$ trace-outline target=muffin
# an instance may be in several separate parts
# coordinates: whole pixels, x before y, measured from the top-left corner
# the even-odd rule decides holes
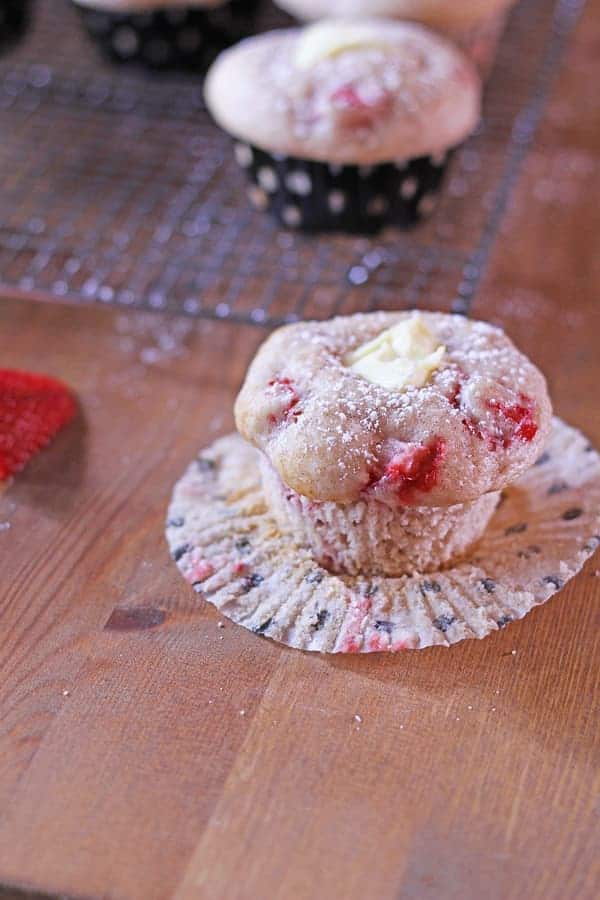
[[[262,486],[269,510],[281,529],[308,547],[318,564],[334,573],[397,576],[440,569],[467,554],[481,536],[498,504],[501,490],[525,472],[540,455],[550,430],[551,408],[544,377],[498,328],[443,313],[366,313],[360,315],[288,326],[275,332],[257,352],[235,406],[236,426],[243,437],[261,451]]]
[[[149,68],[162,69],[167,68],[197,70],[205,70],[220,50],[245,36],[251,29],[259,0],[73,0],[80,11],[85,27],[107,57],[119,63],[139,63]]]
[[[341,16],[358,19],[369,16],[416,21],[449,36],[469,54],[483,74],[488,74],[494,60],[498,43],[504,29],[507,13],[517,0],[468,0],[464,2],[452,2],[448,0],[334,0],[330,2],[323,0],[276,0],[279,6],[299,19],[305,21]]]
[[[335,653],[396,652],[451,645],[468,638],[482,638],[512,624],[560,591],[600,547],[600,456],[585,435],[552,416],[544,378],[499,329],[455,316],[417,312],[368,314],[291,326],[274,333],[257,353],[235,405],[239,433],[226,435],[199,449],[175,486],[165,521],[170,556],[196,596],[189,603],[212,603],[220,615],[258,635],[304,651]]]
[[[250,199],[259,209],[268,209],[285,226],[310,230],[340,230],[372,233],[388,223],[408,228],[433,209],[451,151],[471,133],[479,122],[481,85],[473,64],[450,42],[417,24],[375,20],[356,22],[336,19],[300,29],[284,29],[252,37],[221,54],[208,73],[205,86],[206,103],[217,123],[236,139],[235,157],[251,178]]]
[[[28,27],[31,9],[31,4],[30,0],[0,0],[0,51],[9,48],[19,41]]]

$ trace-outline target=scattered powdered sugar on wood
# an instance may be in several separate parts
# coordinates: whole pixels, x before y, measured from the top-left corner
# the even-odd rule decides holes
[[[188,318],[170,317],[149,313],[118,314],[115,321],[119,349],[126,355],[133,357],[145,366],[155,366],[189,354],[189,342],[195,330],[195,323]]]

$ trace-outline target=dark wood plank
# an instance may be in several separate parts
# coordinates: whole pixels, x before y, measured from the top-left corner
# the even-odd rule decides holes
[[[2,533],[4,630],[1,649],[3,709],[0,784],[3,806],[11,810],[0,829],[0,855],[7,854],[6,879],[38,883],[79,894],[85,886],[69,879],[69,867],[51,845],[46,858],[42,847],[52,833],[63,847],[81,837],[86,808],[104,834],[97,837],[99,849],[109,835],[137,886],[143,870],[148,881],[147,897],[180,859],[168,846],[173,839],[186,860],[185,831],[192,842],[219,782],[203,749],[202,733],[211,734],[224,713],[217,701],[224,685],[233,683],[235,658],[216,662],[223,649],[214,611],[191,596],[170,562],[163,536],[163,523],[172,481],[204,442],[231,428],[231,397],[261,334],[253,329],[233,331],[224,325],[194,325],[176,349],[182,356],[158,348],[154,335],[176,335],[178,324],[158,318],[23,304],[3,305],[5,364],[45,369],[67,380],[77,391],[82,409],[81,420],[29,466],[0,501],[11,527]],[[189,789],[189,774],[176,784],[180,800],[196,809],[196,826],[168,795],[174,746],[196,765],[202,759],[206,778],[201,803]],[[127,631],[125,619],[110,618],[115,606],[127,610],[138,607],[165,611],[161,628],[143,628],[143,618]],[[97,885],[89,866],[85,889],[104,893],[103,877],[113,864],[107,845],[103,847]],[[228,750],[220,757],[222,767],[247,725],[239,716],[228,729]],[[134,810],[141,829],[152,828],[157,840],[153,847],[141,840],[127,816]],[[257,690],[251,679],[244,691],[235,683],[236,700],[251,709]],[[154,727],[162,735],[163,759],[140,748],[147,741],[154,745]],[[255,670],[263,680],[270,666],[261,643]],[[135,800],[126,787],[137,772],[145,786]],[[212,682],[201,687],[210,647]],[[81,857],[69,853],[75,875],[81,874]],[[163,704],[148,686],[155,673]],[[131,759],[120,756],[131,731]],[[142,365],[140,357],[153,359],[157,352],[163,356],[156,364]],[[31,845],[37,845],[40,837],[34,869],[30,868]],[[133,861],[140,852],[145,861],[138,872]],[[118,826],[117,798],[123,809],[122,828]],[[106,796],[106,816],[100,813],[102,791]],[[28,811],[20,804],[28,796],[33,804]],[[177,673],[190,675],[177,686]],[[152,821],[160,809],[160,828]],[[86,840],[95,841],[88,825]],[[24,826],[23,841],[14,840]]]

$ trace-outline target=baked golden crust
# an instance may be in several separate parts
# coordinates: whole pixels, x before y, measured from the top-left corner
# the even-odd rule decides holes
[[[394,506],[444,506],[471,501],[488,492],[502,489],[525,471],[539,457],[550,429],[551,407],[543,375],[513,344],[501,330],[488,324],[442,313],[417,313],[446,348],[444,360],[423,387],[394,391],[372,383],[343,363],[348,353],[415,313],[387,313],[381,312],[292,325],[278,330],[264,343],[251,365],[235,406],[236,425],[243,436],[265,453],[285,484],[310,500],[348,503],[371,497]]]

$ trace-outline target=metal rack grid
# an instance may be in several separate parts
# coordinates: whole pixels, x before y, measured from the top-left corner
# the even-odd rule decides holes
[[[377,307],[424,306],[468,312],[490,254],[523,159],[535,132],[565,43],[586,0],[522,0],[511,18],[486,95],[484,120],[479,131],[454,158],[439,207],[430,221],[407,234],[390,229],[376,238],[302,235],[281,229],[246,203],[244,177],[232,160],[229,139],[215,128],[204,109],[199,78],[132,73],[100,62],[82,30],[78,17],[65,1],[39,0],[32,30],[25,43],[0,61],[0,293],[76,302],[96,302],[265,325]],[[266,10],[265,26],[286,23],[272,8]]]

